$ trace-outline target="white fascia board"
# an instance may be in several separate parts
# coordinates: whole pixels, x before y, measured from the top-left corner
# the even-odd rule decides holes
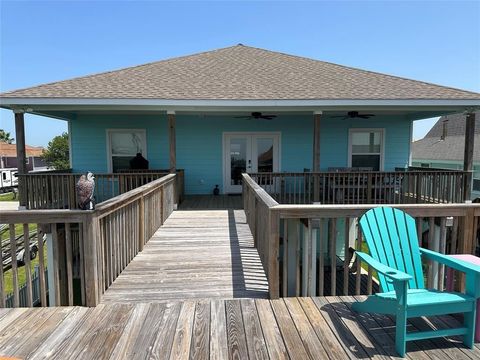
[[[450,99],[442,100],[434,99],[430,100],[416,99],[384,100],[367,99],[365,100],[348,99],[336,100],[216,100],[180,100],[158,99],[109,99],[87,98],[12,98],[4,97],[0,99],[0,106],[5,107],[27,106],[34,105],[48,105],[109,106],[153,106],[170,108],[195,107],[221,107],[225,108],[230,107],[315,107],[319,108],[323,107],[358,106],[382,106],[389,107],[393,106],[402,107],[416,106],[423,107],[480,107],[480,99],[464,99],[460,100]]]

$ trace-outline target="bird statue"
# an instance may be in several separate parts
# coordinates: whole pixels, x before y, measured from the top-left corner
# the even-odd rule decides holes
[[[93,173],[88,172],[86,176],[84,175],[81,176],[76,185],[78,204],[79,208],[83,210],[94,210],[94,190],[95,186],[94,177]]]

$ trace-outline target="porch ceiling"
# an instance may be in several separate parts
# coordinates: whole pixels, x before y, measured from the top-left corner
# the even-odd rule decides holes
[[[165,114],[169,111],[174,111],[178,114],[192,114],[218,116],[238,116],[247,115],[254,111],[266,112],[278,115],[311,115],[315,112],[322,111],[324,118],[343,115],[350,111],[355,111],[372,113],[378,116],[404,116],[409,120],[415,120],[466,112],[480,107],[480,100],[477,108],[460,104],[447,103],[443,104],[416,104],[413,100],[410,105],[397,103],[376,105],[370,104],[346,104],[315,106],[301,105],[297,106],[291,105],[258,104],[250,103],[243,105],[187,106],[138,105],[120,104],[112,105],[90,104],[36,104],[26,103],[22,105],[18,104],[8,104],[6,99],[0,99],[0,108],[16,110],[20,109],[27,113],[66,120],[74,119],[80,114]]]

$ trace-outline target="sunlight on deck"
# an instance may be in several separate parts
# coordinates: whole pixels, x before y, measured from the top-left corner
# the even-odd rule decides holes
[[[143,251],[137,255],[104,294],[103,303],[151,302],[178,299],[199,299],[264,298],[268,297],[268,284],[249,228],[246,223],[244,210],[224,210],[192,211],[174,211],[164,224],[154,235],[145,246]]]

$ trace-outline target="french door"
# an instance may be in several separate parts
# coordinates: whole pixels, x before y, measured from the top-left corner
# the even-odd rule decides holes
[[[224,133],[224,148],[223,152],[224,162],[224,193],[242,193],[242,173],[271,172],[279,172],[279,143],[280,137],[279,133]]]

